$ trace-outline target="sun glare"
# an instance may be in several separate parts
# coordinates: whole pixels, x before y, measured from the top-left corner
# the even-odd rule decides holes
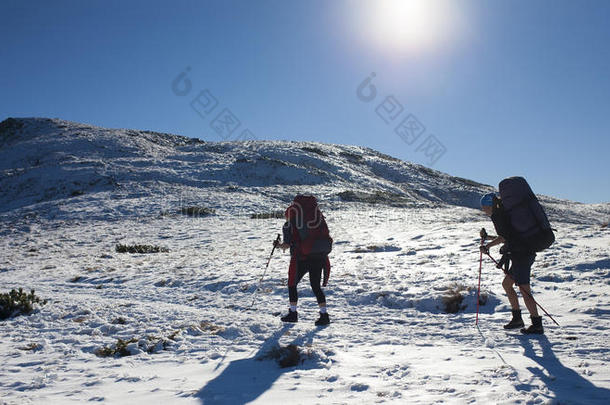
[[[448,39],[455,24],[452,3],[448,0],[375,0],[364,3],[367,5],[361,10],[360,23],[363,29],[362,31],[367,41],[371,41],[375,47],[382,48],[395,52],[409,52],[429,49],[439,46]]]

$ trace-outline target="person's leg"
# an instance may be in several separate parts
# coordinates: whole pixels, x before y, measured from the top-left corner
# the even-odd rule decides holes
[[[508,299],[511,306],[512,310],[518,310],[520,309],[517,295],[513,287],[513,285],[515,282],[511,276],[507,274],[503,280],[502,285],[506,293]]]
[[[298,300],[298,296],[297,287],[295,286],[289,286],[288,289],[290,310],[292,311],[296,311]]]
[[[537,310],[537,306],[535,302],[531,293],[531,289],[529,284],[525,284],[523,285],[519,285],[523,298],[525,304],[529,312],[532,317],[538,317],[539,315]]]
[[[310,284],[313,291],[316,296],[320,311],[320,315],[319,319],[315,321],[315,325],[319,326],[328,325],[330,321],[326,306],[326,300],[325,295],[320,286],[324,262],[321,258],[320,260],[312,260],[310,269],[309,274],[310,280]]]
[[[536,305],[531,295],[530,282],[531,268],[535,259],[535,253],[523,253],[518,255],[513,255],[512,260],[512,264],[509,272],[521,291],[524,302],[531,316],[538,316]]]
[[[507,274],[503,280],[502,285],[507,295],[509,302],[511,306],[512,318],[508,323],[504,325],[504,329],[515,329],[523,327],[524,323],[522,319],[521,311],[519,307],[518,297],[513,287],[514,281],[512,277]]]
[[[544,329],[542,323],[542,317],[538,315],[537,306],[531,294],[530,284],[522,284],[524,285],[519,285],[525,304],[528,309],[532,323],[532,325],[527,328],[522,328],[521,331],[524,334],[544,334]]]
[[[290,305],[288,314],[282,317],[281,320],[284,322],[297,322],[298,320],[297,306],[298,300],[297,286],[300,281],[304,275],[307,271],[305,265],[304,267],[302,262],[298,262],[295,260],[291,263],[291,267],[289,271],[289,284],[288,288],[289,298]],[[294,276],[294,281],[290,279]]]
[[[523,334],[544,334],[544,329],[542,323],[542,317],[538,313],[537,309],[537,305],[531,293],[530,284],[519,285],[526,306],[528,309],[532,323],[532,325],[527,328],[520,329]]]
[[[303,277],[307,272],[307,267],[304,262],[298,262],[296,272],[296,279],[294,285],[288,287],[289,293],[289,298],[290,306],[292,311],[296,311],[298,300],[297,286]]]
[[[524,253],[513,259],[513,264],[511,270],[520,289],[526,306],[530,313],[530,317],[532,321],[532,325],[527,328],[520,329],[523,334],[543,334],[544,330],[542,324],[542,318],[538,315],[537,306],[531,293],[530,282],[531,268],[535,260],[536,254],[534,253]]]
[[[321,310],[320,312],[326,312],[326,300],[325,295],[321,287],[321,281],[323,262],[320,260],[315,260],[310,263],[309,274],[311,288],[314,293],[316,297],[317,302]]]

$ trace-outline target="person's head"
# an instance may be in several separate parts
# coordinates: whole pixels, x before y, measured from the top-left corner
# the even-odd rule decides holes
[[[494,201],[497,197],[495,193],[487,193],[481,198],[480,202],[481,208],[485,213],[486,215],[491,216],[493,211],[493,209]]]

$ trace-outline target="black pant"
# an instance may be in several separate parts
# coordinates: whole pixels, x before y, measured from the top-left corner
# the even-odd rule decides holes
[[[311,258],[297,262],[297,275],[295,286],[288,287],[289,293],[289,298],[290,302],[298,302],[298,297],[296,284],[298,284],[305,274],[309,273],[310,283],[312,289],[316,297],[318,304],[322,304],[326,302],[325,296],[320,286],[322,272],[324,264],[324,259],[320,258]]]

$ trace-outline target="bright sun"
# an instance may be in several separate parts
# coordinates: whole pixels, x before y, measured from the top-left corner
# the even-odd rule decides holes
[[[448,38],[454,24],[452,4],[450,0],[375,0],[364,3],[367,5],[361,10],[360,24],[366,39],[372,41],[376,47],[381,47],[394,52],[408,52],[433,48],[439,45]]]

